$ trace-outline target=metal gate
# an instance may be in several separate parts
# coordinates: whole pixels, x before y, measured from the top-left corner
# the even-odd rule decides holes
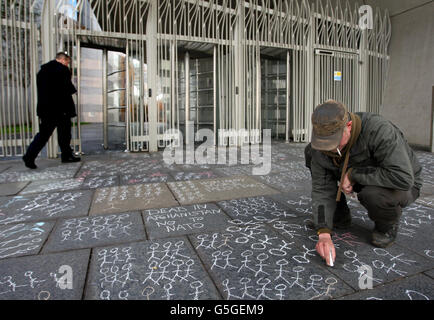
[[[388,63],[388,48],[391,28],[388,14],[377,9],[374,16],[374,29],[362,31],[358,25],[359,7],[346,1],[319,0],[315,1],[301,0],[151,0],[136,1],[132,0],[2,0],[0,29],[3,39],[0,55],[1,133],[0,156],[8,156],[21,154],[37,131],[35,77],[40,65],[52,59],[57,51],[65,50],[72,54],[73,82],[80,78],[80,45],[90,45],[105,49],[115,48],[125,51],[127,60],[125,93],[126,149],[130,151],[156,151],[176,137],[164,133],[169,129],[180,129],[180,96],[178,83],[181,73],[178,56],[189,50],[205,53],[212,58],[213,81],[212,105],[206,113],[207,118],[198,116],[210,124],[212,119],[216,142],[220,132],[247,130],[249,143],[260,141],[263,86],[260,56],[263,47],[286,52],[290,74],[287,78],[286,98],[285,139],[300,142],[309,142],[311,131],[310,116],[315,105],[328,98],[343,100],[351,110],[379,112],[383,99]],[[76,152],[81,152],[80,119],[80,86],[78,86],[77,109],[79,116],[75,119],[72,143]],[[56,157],[58,153],[56,137],[52,137],[48,149],[48,157]],[[276,132],[282,136],[283,110],[279,101]],[[247,140],[238,139],[236,144]]]
[[[318,49],[315,52],[314,70],[315,74],[314,100],[314,104],[318,105],[327,100],[332,99],[343,102],[348,108],[349,112],[356,112],[360,111],[359,104],[360,72],[359,55],[343,52]]]

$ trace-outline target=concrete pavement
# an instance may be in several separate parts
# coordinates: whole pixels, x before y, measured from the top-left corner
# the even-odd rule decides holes
[[[348,230],[338,231],[333,239],[338,253],[334,268],[327,267],[315,251],[317,236],[307,223],[311,218],[310,175],[304,164],[304,144],[272,143],[272,170],[267,176],[252,175],[253,164],[241,164],[239,149],[237,165],[165,165],[162,153],[142,153],[107,152],[97,155],[83,156],[81,163],[61,164],[60,160],[37,159],[38,170],[26,169],[21,160],[0,160],[0,299],[213,299],[265,300],[270,299],[434,299],[434,154],[417,152],[423,166],[425,183],[418,201],[403,210],[399,234],[396,243],[387,249],[375,248],[368,242],[373,224],[356,198],[348,198],[353,220],[352,226]],[[365,274],[358,268],[368,264],[373,274]],[[371,281],[374,289],[362,290],[359,286]],[[72,284],[66,283],[71,275]]]

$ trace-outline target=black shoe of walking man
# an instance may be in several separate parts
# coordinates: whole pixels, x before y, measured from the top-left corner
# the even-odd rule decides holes
[[[37,167],[34,162],[34,160],[29,159],[25,156],[22,157],[22,158],[24,162],[26,167],[32,169],[36,169]]]
[[[61,162],[64,163],[78,162],[82,160],[80,159],[82,158],[76,157],[75,156],[71,154],[71,155],[66,156],[62,156],[61,158]]]

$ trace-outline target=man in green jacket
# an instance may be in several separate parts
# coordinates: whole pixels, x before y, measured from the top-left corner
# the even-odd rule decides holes
[[[311,170],[312,180],[312,197],[314,220],[319,238],[316,249],[330,266],[336,255],[332,239],[333,228],[348,228],[351,223],[351,216],[344,194],[356,193],[361,204],[367,209],[369,218],[376,223],[372,236],[372,245],[383,248],[392,244],[396,237],[402,209],[416,200],[419,196],[419,191],[422,185],[421,173],[422,169],[415,155],[399,129],[389,121],[379,115],[368,113],[349,113],[343,104],[333,100],[329,100],[315,108],[311,118],[313,126],[311,143],[305,148],[306,166]]]

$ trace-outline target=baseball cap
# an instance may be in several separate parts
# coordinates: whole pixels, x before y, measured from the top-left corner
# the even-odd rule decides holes
[[[322,151],[331,151],[336,149],[340,144],[345,126],[349,119],[349,115],[346,106],[340,102],[332,100],[329,100],[316,107],[312,115],[311,120],[313,125],[311,142],[312,148]]]

